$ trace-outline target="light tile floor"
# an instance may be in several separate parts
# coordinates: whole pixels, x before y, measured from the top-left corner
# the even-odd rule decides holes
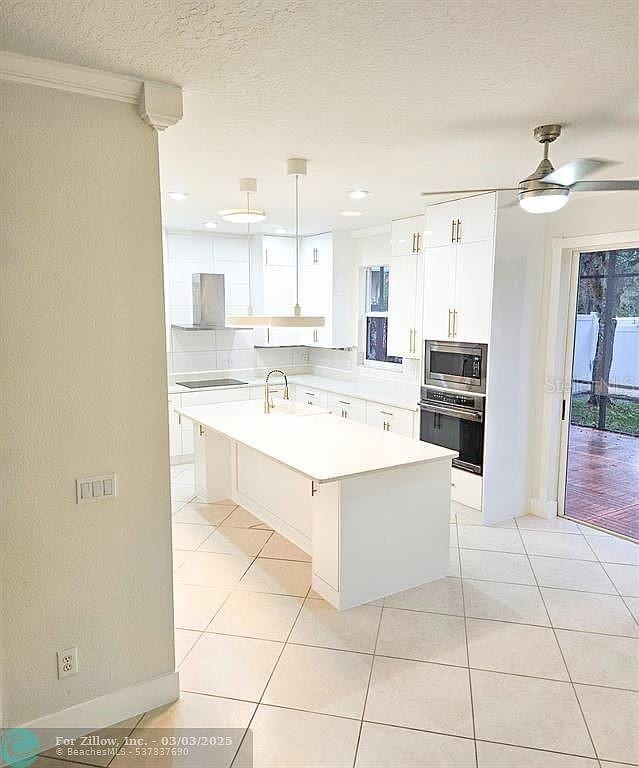
[[[184,488],[192,481],[192,467],[176,469],[174,516],[178,532],[174,540],[176,652],[183,690],[181,700],[144,718],[163,724],[251,727],[255,768],[382,768],[472,768],[610,768],[639,764],[639,558],[637,546],[565,520],[547,521],[529,517],[494,527],[474,526],[467,519],[451,521],[451,570],[448,578],[351,610],[337,613],[310,589],[309,558],[233,503],[208,505],[191,501]],[[240,747],[233,768],[247,764]]]

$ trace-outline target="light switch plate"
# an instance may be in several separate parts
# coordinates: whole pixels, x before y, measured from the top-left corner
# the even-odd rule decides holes
[[[76,479],[76,500],[78,504],[90,503],[103,500],[107,500],[117,495],[116,477],[114,473],[85,477]]]

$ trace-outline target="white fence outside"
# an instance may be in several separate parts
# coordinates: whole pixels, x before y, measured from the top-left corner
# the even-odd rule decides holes
[[[613,348],[613,357],[610,375],[610,393],[639,398],[639,317],[618,317]],[[577,314],[575,337],[573,380],[591,381],[592,373],[597,341],[599,323],[597,313]],[[589,385],[573,383],[572,394],[589,391]],[[626,387],[637,387],[633,390]]]

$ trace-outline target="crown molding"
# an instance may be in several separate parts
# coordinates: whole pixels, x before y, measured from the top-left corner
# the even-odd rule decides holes
[[[139,78],[47,59],[37,58],[0,50],[0,80],[4,80],[50,88],[137,105],[142,119],[157,130],[162,130],[178,122],[182,116],[182,89],[178,86],[164,83],[145,81]]]

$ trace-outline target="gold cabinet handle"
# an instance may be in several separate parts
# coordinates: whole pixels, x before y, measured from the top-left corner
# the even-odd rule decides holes
[[[199,425],[199,434],[200,436],[204,436],[204,427],[201,425]]]

